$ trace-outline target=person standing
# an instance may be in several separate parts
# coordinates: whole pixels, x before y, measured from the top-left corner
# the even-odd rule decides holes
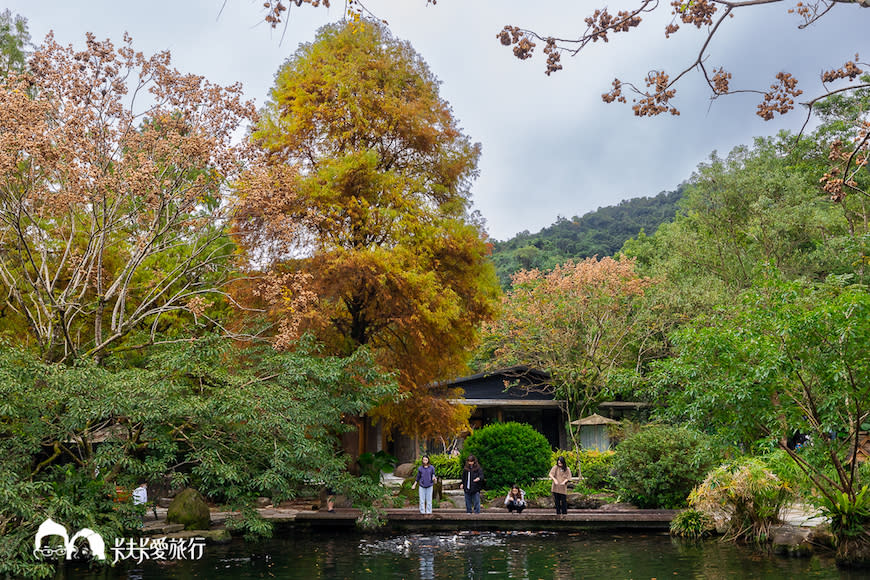
[[[435,475],[434,466],[431,465],[428,455],[424,455],[421,459],[422,466],[418,467],[416,478],[414,483],[412,489],[419,485],[419,508],[421,514],[432,514],[432,498],[433,486],[437,479]]]
[[[515,484],[514,484],[505,498],[504,503],[509,512],[512,513],[515,509],[518,514],[525,510],[526,504],[524,497],[524,491]]]
[[[556,514],[567,514],[567,482],[571,479],[572,475],[570,470],[567,466],[566,461],[563,456],[557,458],[556,464],[551,469],[549,473],[549,477],[552,481],[551,489],[554,499]]]
[[[469,455],[466,460],[466,463],[463,469],[460,487],[465,493],[466,513],[480,513],[480,492],[483,487],[484,477],[482,468],[478,463],[475,455]]]

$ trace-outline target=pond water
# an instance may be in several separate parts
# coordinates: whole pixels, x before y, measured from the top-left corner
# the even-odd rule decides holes
[[[855,579],[868,577],[868,572],[840,571],[831,558],[795,559],[759,553],[748,548],[711,540],[695,543],[670,538],[667,534],[629,534],[518,532],[469,532],[398,535],[365,535],[348,532],[297,532],[257,544],[238,540],[226,545],[207,545],[201,559],[131,563],[111,569],[91,570],[71,565],[60,571],[56,578],[94,580],[122,579],[139,580],[207,578],[240,580],[268,578],[291,579],[489,579],[505,578],[516,579],[645,579],[684,578],[722,580],[740,578],[786,579],[821,578]]]

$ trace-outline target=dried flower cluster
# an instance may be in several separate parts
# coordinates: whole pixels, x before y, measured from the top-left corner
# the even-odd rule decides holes
[[[587,30],[586,35],[594,42],[601,40],[605,42],[609,42],[608,33],[628,32],[632,28],[637,27],[641,21],[637,11],[633,12],[625,11],[619,11],[616,16],[611,15],[606,8],[602,9],[596,9],[592,15],[584,19],[587,26]]]
[[[267,13],[264,19],[271,27],[275,28],[278,24],[282,22],[282,15],[287,9],[286,2],[294,4],[298,7],[304,4],[310,4],[313,8],[322,5],[328,8],[330,5],[330,0],[265,0],[263,6]],[[355,0],[350,0],[349,4],[353,4]]]
[[[712,85],[715,96],[729,94],[730,85],[730,81],[732,77],[731,73],[726,71],[721,67],[718,69],[714,69],[714,73],[712,79]]]
[[[513,53],[518,59],[523,60],[530,58],[533,54],[534,49],[536,45],[527,34],[517,27],[505,26],[503,30],[497,35],[502,45],[507,46],[514,44]]]
[[[766,120],[770,120],[774,117],[775,113],[784,114],[794,108],[794,98],[800,95],[803,91],[797,88],[797,80],[790,73],[780,72],[775,76],[779,83],[771,85],[771,91],[764,93],[763,101],[758,105],[756,114]]]
[[[688,2],[683,2],[680,0],[675,0],[670,3],[674,8],[672,14],[686,24],[692,24],[699,29],[703,26],[710,26],[713,22],[713,16],[717,10],[715,3],[705,0],[688,0]],[[666,30],[666,34],[675,32],[679,26],[672,28],[669,26]]]
[[[838,69],[823,72],[822,77],[822,81],[825,83],[830,83],[842,79],[848,79],[849,81],[853,81],[865,71],[859,67],[856,63],[859,59],[859,55],[855,54],[855,61],[847,61],[844,66]]]
[[[840,203],[846,199],[848,191],[859,192],[870,196],[870,192],[861,189],[856,178],[858,173],[870,167],[870,121],[864,121],[852,143],[846,146],[841,139],[836,139],[830,144],[828,158],[831,163],[830,168],[819,181],[824,192],[829,196],[832,201]]]
[[[647,90],[643,91],[639,90],[634,86],[616,79],[613,82],[611,91],[602,95],[602,101],[610,103],[615,101],[625,103],[626,99],[622,91],[623,86],[629,86],[631,90],[640,96],[640,100],[634,100],[632,108],[636,116],[654,116],[666,112],[676,116],[680,114],[679,110],[670,104],[670,101],[676,94],[668,75],[662,71],[651,71],[646,78]]]

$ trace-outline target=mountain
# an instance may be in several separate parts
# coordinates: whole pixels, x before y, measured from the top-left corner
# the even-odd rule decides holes
[[[683,190],[681,185],[676,191],[662,192],[653,197],[640,197],[622,201],[618,205],[602,207],[581,217],[574,216],[570,220],[559,216],[554,224],[535,234],[524,231],[506,241],[493,241],[492,258],[503,288],[509,287],[511,275],[519,270],[536,268],[545,270],[569,259],[581,260],[591,256],[611,256],[620,250],[625,241],[635,236],[643,229],[647,235],[652,235],[661,223],[669,222],[674,219]]]

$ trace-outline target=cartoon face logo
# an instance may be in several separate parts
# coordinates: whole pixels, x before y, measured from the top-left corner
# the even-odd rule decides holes
[[[39,557],[47,557],[64,555],[68,561],[80,552],[83,556],[89,555],[100,560],[105,560],[105,544],[101,535],[88,528],[83,528],[70,538],[66,528],[49,518],[39,526],[35,539],[34,556]],[[42,539],[56,535],[62,539],[63,546],[56,549],[41,546]],[[88,545],[80,550],[76,547],[76,540],[85,539]]]

